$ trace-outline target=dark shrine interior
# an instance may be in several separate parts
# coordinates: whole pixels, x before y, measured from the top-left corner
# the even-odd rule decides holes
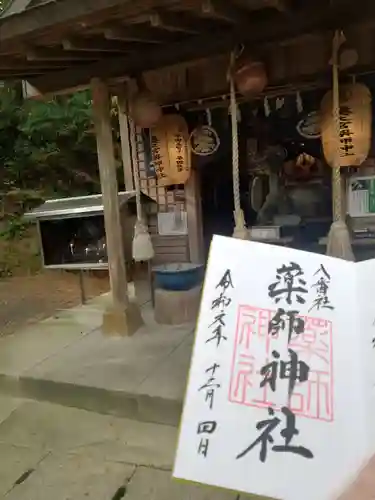
[[[244,213],[247,227],[280,225],[281,236],[293,236],[293,242],[289,246],[304,250],[318,252],[323,251],[319,243],[319,238],[326,236],[332,221],[332,208],[331,169],[324,160],[320,137],[313,138],[304,133],[300,134],[301,124],[308,126],[307,118],[311,115],[318,116],[321,100],[328,89],[317,89],[298,94],[294,93],[281,98],[268,98],[268,110],[263,100],[241,103],[238,123],[239,141],[241,207]],[[220,137],[220,146],[216,153],[209,156],[197,156],[193,154],[193,167],[199,171],[200,180],[204,238],[207,253],[213,234],[231,236],[234,228],[232,166],[232,143],[230,117],[227,107],[218,107],[210,111],[211,124]],[[189,112],[186,116],[191,128],[207,122],[207,110]],[[268,197],[270,189],[270,171],[276,180],[279,194],[270,201]],[[374,77],[368,77],[365,82],[373,92],[375,85]],[[254,202],[253,183],[257,182],[258,200]],[[299,165],[299,160],[305,154],[308,158],[307,164]],[[254,206],[259,203],[260,195],[262,208],[254,210]],[[297,222],[290,224],[284,221],[294,218]],[[345,169],[344,175],[350,174],[352,169]]]
[[[44,262],[44,266],[58,266],[66,264],[87,263],[96,263],[107,260],[106,250],[100,246],[100,242],[105,240],[104,216],[100,215],[94,215],[96,216],[68,218],[53,220],[40,221],[40,234],[42,243]]]

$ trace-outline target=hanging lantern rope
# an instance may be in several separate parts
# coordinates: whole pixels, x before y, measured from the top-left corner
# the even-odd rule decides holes
[[[232,52],[231,56],[229,72],[230,90],[230,108],[232,137],[232,168],[233,186],[234,208],[234,220],[235,224],[233,236],[240,239],[248,239],[248,231],[245,224],[244,215],[241,208],[240,197],[239,166],[239,156],[238,133],[237,110],[237,105],[235,91],[235,86],[233,78],[233,70],[235,59],[235,52]]]
[[[332,184],[333,206],[333,220],[337,221],[341,219],[342,211],[341,186],[340,154],[340,120],[339,87],[339,79],[337,62],[337,58],[333,63],[333,98],[332,102],[333,108],[333,116],[335,128],[335,160],[332,172]],[[333,49],[337,52],[339,47]],[[337,41],[333,46],[337,45]]]
[[[333,220],[328,237],[327,250],[327,255],[340,258],[354,262],[354,255],[352,249],[349,231],[348,230],[342,208],[341,174],[340,167],[340,107],[339,84],[339,59],[338,61],[339,49],[342,42],[343,34],[336,30],[334,37],[333,44],[333,56],[332,60],[333,66],[333,94],[332,99],[333,115],[335,126],[335,153],[334,164],[332,170],[332,186]]]
[[[133,170],[134,181],[136,196],[136,204],[137,220],[135,224],[132,249],[134,262],[149,261],[154,257],[154,251],[150,235],[148,231],[148,228],[143,219],[142,213],[141,194],[139,170],[138,166],[137,149],[135,125],[133,119],[129,116],[129,129],[131,152],[131,159]]]

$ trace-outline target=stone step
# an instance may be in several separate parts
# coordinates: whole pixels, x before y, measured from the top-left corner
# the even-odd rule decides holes
[[[0,377],[0,393],[7,396],[57,404],[68,407],[91,411],[101,414],[115,416],[145,422],[174,426],[178,427],[183,405],[183,400],[155,396],[145,393],[120,391],[50,380],[27,377],[4,376]]]
[[[154,317],[154,311],[150,303],[144,303],[141,310],[145,324],[132,338],[113,338],[103,335],[101,328],[103,313],[111,298],[107,295],[95,299],[86,305],[59,312],[52,318],[28,326],[11,336],[0,338],[0,394],[54,403],[71,407],[143,421],[177,426],[180,418],[193,341],[194,323],[177,326],[156,324]]]

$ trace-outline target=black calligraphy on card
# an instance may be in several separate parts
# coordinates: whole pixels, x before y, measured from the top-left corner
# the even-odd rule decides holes
[[[306,295],[308,294],[307,283],[304,276],[305,273],[299,264],[291,261],[288,265],[284,264],[276,269],[276,281],[268,286],[268,295],[277,304],[282,300],[289,306],[296,304],[303,305],[306,303]],[[292,361],[277,360],[280,356],[277,351],[272,351],[273,360],[267,363],[262,367],[260,372],[264,377],[260,384],[261,389],[268,382],[272,390],[276,392],[276,378],[278,371],[275,366],[280,364],[282,376],[281,378],[286,378],[286,370],[290,368],[288,376],[289,380],[288,397],[290,402],[296,382],[302,380],[298,378],[298,368],[303,376],[304,381],[308,380],[309,368],[304,362],[298,361],[298,357],[294,351],[290,349],[288,351]],[[271,319],[268,324],[268,334],[275,336],[286,331],[287,335],[287,344],[289,345],[292,340],[293,335],[301,335],[305,329],[305,321],[300,315],[300,311],[295,309],[284,309],[284,307],[279,307]]]
[[[310,313],[313,309],[319,310],[323,309],[334,310],[334,307],[331,302],[329,296],[329,292],[331,281],[331,276],[323,265],[320,265],[319,269],[313,274],[316,280],[312,286],[312,288],[316,294],[315,298],[309,310]]]
[[[216,290],[218,291],[218,295],[213,300],[211,306],[211,310],[214,314],[213,320],[209,327],[211,334],[205,343],[215,342],[218,348],[222,342],[228,340],[224,333],[226,325],[225,318],[226,320],[226,310],[230,305],[232,300],[229,294],[228,290],[234,288],[232,278],[231,271],[227,269],[216,286]]]
[[[310,367],[303,361],[299,360],[297,353],[291,349],[288,349],[290,361],[280,360],[280,354],[276,351],[272,352],[273,361],[266,364],[261,368],[260,373],[263,379],[260,384],[261,388],[269,385],[272,391],[276,393],[277,387],[277,380],[288,380],[288,396],[291,397],[296,383],[302,383],[307,381],[309,377]]]
[[[291,261],[289,265],[282,265],[276,272],[276,281],[268,286],[268,294],[270,298],[274,300],[276,304],[280,302],[280,300],[284,298],[287,304],[290,306],[295,299],[300,304],[304,304],[306,301],[305,296],[308,292],[306,285],[307,284],[304,278],[304,272],[301,268],[300,265]]]
[[[214,434],[217,428],[217,421],[203,421],[199,423],[197,429],[197,434],[202,436],[199,442],[198,449],[198,454],[202,455],[205,457],[207,457],[209,446],[210,441],[208,437]]]
[[[269,323],[268,329],[268,333],[272,335],[277,335],[281,332],[287,331],[288,344],[291,341],[293,334],[298,335],[304,332],[305,327],[305,323],[304,319],[298,316],[299,312],[300,311],[294,310],[287,311],[282,308],[278,308],[275,314]]]
[[[214,411],[216,391],[220,390],[221,386],[220,378],[220,365],[217,361],[217,349],[221,347],[222,342],[227,341],[226,328],[226,319],[228,308],[232,304],[232,299],[230,293],[234,288],[231,271],[227,269],[220,278],[215,287],[215,295],[211,303],[210,311],[213,315],[211,322],[208,327],[209,333],[205,341],[206,348],[212,347],[216,347],[213,357],[213,361],[208,365],[204,372],[204,379],[198,389],[199,392],[204,394],[204,400],[210,411]],[[198,449],[198,454],[207,457],[211,435],[215,433],[217,426],[217,422],[214,420],[207,422],[201,422],[198,424],[197,433],[199,435],[203,434],[199,442]]]
[[[209,408],[212,409],[214,403],[215,391],[221,387],[221,384],[217,381],[216,372],[220,367],[220,364],[215,363],[205,370],[206,380],[204,384],[199,388],[199,391],[203,391],[205,394],[205,400],[208,404]]]
[[[285,419],[285,426],[280,432],[281,439],[275,441],[274,433],[279,427],[282,421],[275,413],[273,408],[269,406],[268,411],[269,418],[258,422],[256,428],[260,435],[248,446],[236,456],[236,459],[242,459],[258,446],[260,446],[259,459],[262,463],[266,462],[269,446],[273,452],[280,453],[290,453],[306,459],[310,459],[314,457],[312,451],[305,447],[294,443],[294,438],[299,435],[299,431],[296,426],[296,418],[294,414],[289,408],[284,407],[280,410]]]

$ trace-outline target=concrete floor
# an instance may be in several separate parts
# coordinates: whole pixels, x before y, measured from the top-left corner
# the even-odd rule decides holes
[[[201,486],[183,484],[172,480],[171,476],[177,433],[176,427],[139,422],[46,403],[0,397],[0,497],[9,500],[110,500],[181,500],[237,500],[238,495]]]
[[[11,396],[46,401],[73,407],[145,421],[164,424],[177,425],[180,417],[193,340],[194,323],[177,327],[161,326],[155,323],[147,288],[137,286],[137,294],[146,325],[131,338],[116,338],[103,336],[100,329],[103,311],[110,298],[108,294],[92,299],[88,304],[60,312],[54,317],[29,326],[13,335],[0,339],[0,392]],[[133,295],[134,287],[130,286]]]

